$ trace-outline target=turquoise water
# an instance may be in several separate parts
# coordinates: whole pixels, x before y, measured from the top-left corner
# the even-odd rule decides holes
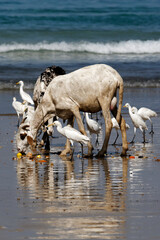
[[[61,0],[57,2],[53,0],[41,1],[35,0],[31,1],[19,0],[14,0],[10,1],[1,1],[0,10],[0,75],[1,89],[6,88],[14,88],[14,84],[17,80],[21,79],[26,81],[28,87],[32,87],[36,79],[45,68],[52,65],[59,65],[69,72],[83,66],[98,63],[105,63],[110,65],[117,69],[125,80],[126,86],[160,86],[160,72],[159,68],[160,58],[160,2],[157,0],[140,2],[142,1],[100,1],[96,0],[88,1],[84,0],[80,1],[75,1],[71,0],[67,1]]]

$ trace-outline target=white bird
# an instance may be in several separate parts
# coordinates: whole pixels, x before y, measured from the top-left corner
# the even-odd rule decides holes
[[[13,97],[13,100],[12,105],[16,112],[18,116],[18,125],[19,127],[20,115],[23,115],[26,109],[26,106],[20,102],[15,99],[17,98]]]
[[[117,140],[119,136],[118,129],[119,131],[120,127],[116,119],[114,117],[111,119],[112,123],[112,128],[115,128],[117,135],[115,140],[112,145],[115,145]],[[130,127],[126,122],[126,129],[127,131]]]
[[[24,84],[24,82],[22,81],[20,81],[15,84],[20,84],[20,95],[23,101],[31,104],[34,105],[34,103],[31,97],[28,93],[24,92],[23,88]]]
[[[89,144],[87,143],[91,140],[88,137],[80,133],[80,132],[69,125],[66,126],[62,128],[62,124],[59,121],[55,120],[57,121],[53,121],[55,122],[47,126],[51,126],[52,125],[57,127],[57,131],[64,136],[69,140],[72,146],[73,146],[73,142],[75,141],[80,143],[82,148],[82,158],[83,156],[83,144]]]
[[[138,113],[142,118],[144,121],[149,120],[151,124],[151,129],[150,133],[154,134],[152,133],[154,133],[153,128],[153,124],[151,118],[153,117],[157,117],[157,113],[154,111],[150,109],[145,107],[141,107],[139,110],[135,107],[132,107],[132,109],[133,111]]]
[[[132,109],[129,103],[126,103],[124,107],[127,107],[128,108],[130,117],[134,126],[134,135],[132,140],[131,143],[133,143],[136,135],[136,129],[139,128],[143,133],[143,141],[145,144],[145,130],[148,130],[147,126],[146,125],[146,124],[142,118],[137,112]]]
[[[89,113],[87,112],[85,113],[86,119],[86,124],[88,129],[90,133],[90,135],[95,134],[97,134],[97,138],[96,142],[98,142],[98,134],[99,134],[101,130],[101,126],[94,120],[90,118],[89,117]]]

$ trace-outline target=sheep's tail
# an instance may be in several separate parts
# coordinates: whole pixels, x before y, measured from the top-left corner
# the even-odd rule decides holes
[[[120,124],[121,114],[122,105],[123,99],[123,80],[120,76],[119,89],[119,101],[117,113],[116,119],[118,123],[119,124]]]

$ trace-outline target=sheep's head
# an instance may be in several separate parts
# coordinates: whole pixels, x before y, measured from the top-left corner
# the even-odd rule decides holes
[[[53,66],[46,68],[46,70],[42,73],[41,74],[41,83],[42,81],[47,88],[49,84],[56,76],[57,76],[66,74],[65,73],[65,72],[61,67],[57,66]]]
[[[30,144],[33,147],[35,147],[35,144],[31,136],[30,135],[30,125],[27,123],[22,123],[19,127],[16,137],[17,148],[18,152],[25,153],[26,153],[27,150]]]

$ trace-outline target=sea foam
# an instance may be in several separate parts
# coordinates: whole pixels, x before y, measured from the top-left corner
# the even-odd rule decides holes
[[[129,41],[111,42],[106,43],[94,42],[86,42],[88,41],[82,42],[84,41],[78,42],[52,42],[54,43],[41,42],[33,44],[29,43],[27,44],[21,43],[1,44],[0,47],[0,53],[19,51],[50,51],[71,52],[78,52],[82,53],[85,52],[99,54],[159,54],[160,52],[160,40],[148,40],[144,41],[138,40],[127,40]]]

